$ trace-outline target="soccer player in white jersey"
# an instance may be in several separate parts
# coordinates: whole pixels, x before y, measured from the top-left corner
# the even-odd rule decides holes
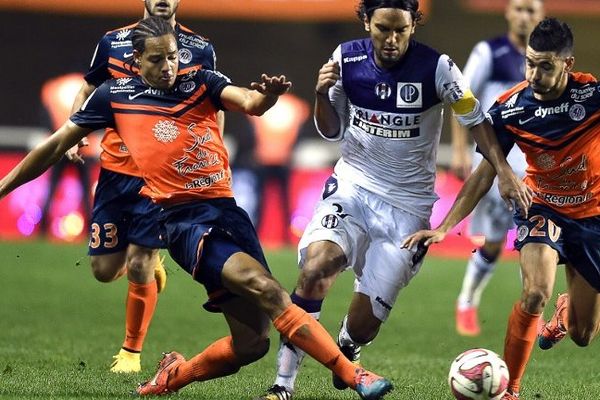
[[[348,313],[343,319],[337,343],[348,358],[358,364],[361,347],[371,342],[388,316],[400,291],[419,270],[425,251],[423,247],[409,251],[400,247],[403,238],[414,231],[428,226],[432,205],[438,199],[433,190],[436,167],[436,154],[442,126],[443,104],[449,104],[461,123],[470,129],[480,147],[502,176],[499,181],[505,199],[510,191],[526,210],[532,198],[498,151],[498,144],[490,139],[493,134],[479,103],[467,86],[460,71],[451,58],[411,39],[421,15],[418,0],[361,0],[358,15],[370,37],[343,43],[334,51],[332,59],[320,69],[316,85],[315,122],[319,132],[326,140],[341,141],[342,156],[325,185],[322,198],[299,244],[299,262],[301,273],[291,297],[293,302],[318,319],[324,297],[338,274],[351,267],[356,275],[355,291]],[[293,395],[294,383],[303,354],[291,344],[283,342],[278,355],[278,368],[276,382],[259,400],[289,400]],[[334,375],[334,387],[345,390],[346,385]]]
[[[473,49],[463,70],[464,76],[475,96],[479,99],[484,110],[489,109],[499,95],[524,79],[525,61],[524,55],[529,36],[536,25],[543,19],[544,13],[543,0],[510,0],[506,7],[505,15],[508,25],[508,32],[504,35],[477,43]],[[480,332],[478,317],[478,309],[483,291],[492,275],[498,258],[504,246],[508,230],[513,227],[512,215],[507,209],[495,186],[494,186],[480,202],[473,213],[469,231],[470,235],[482,235],[485,239],[484,244],[473,253],[468,263],[461,290],[457,300],[455,316],[457,333],[466,336],[477,336]],[[481,155],[473,150],[471,164],[471,151],[466,147],[467,131],[453,120],[452,130],[453,158],[452,170],[461,178],[465,179],[472,167],[476,167],[482,159]],[[525,176],[526,163],[525,156],[516,145],[507,157],[512,168],[521,177]]]

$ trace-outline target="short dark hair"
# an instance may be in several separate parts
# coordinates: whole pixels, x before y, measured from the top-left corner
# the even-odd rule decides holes
[[[171,33],[175,37],[175,31],[168,21],[161,17],[155,16],[149,17],[139,21],[133,30],[131,37],[133,49],[141,53],[145,52],[145,42],[147,38],[160,37]]]
[[[534,29],[529,38],[529,47],[538,52],[545,52],[550,51],[562,56],[571,56],[573,52],[574,41],[572,32],[568,24],[555,18],[544,18]]]
[[[360,0],[357,10],[357,16],[362,21],[365,19],[370,20],[375,10],[381,8],[398,8],[410,12],[413,22],[416,23],[422,19],[423,13],[419,9],[419,0]]]

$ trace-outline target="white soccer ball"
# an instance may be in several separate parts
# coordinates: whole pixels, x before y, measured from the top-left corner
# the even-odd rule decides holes
[[[451,365],[448,377],[448,382],[452,393],[455,398],[459,400],[500,400],[506,392],[508,387],[509,375],[508,369],[504,361],[495,353],[486,349],[479,348],[468,350],[457,356]]]

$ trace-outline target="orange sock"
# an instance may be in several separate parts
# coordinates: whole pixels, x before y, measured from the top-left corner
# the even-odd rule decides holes
[[[156,307],[157,301],[157,289],[156,282],[153,281],[146,284],[140,284],[129,281],[128,294],[126,304],[126,337],[122,347],[126,350],[136,352],[141,352],[145,337]]]
[[[201,353],[177,367],[169,376],[168,387],[171,390],[176,391],[194,381],[204,381],[233,374],[239,370],[241,366],[235,355],[232,345],[232,337],[228,336],[218,340],[209,346]]]
[[[293,344],[303,350],[312,357],[331,370],[343,380],[350,387],[355,388],[356,384],[354,380],[356,373],[356,366],[347,359],[341,352],[329,334],[318,321],[313,318],[298,306],[291,304],[273,321],[275,328]]]
[[[504,358],[510,374],[509,389],[514,393],[519,391],[520,387],[520,382],[523,375],[537,336],[537,325],[541,314],[530,314],[522,310],[520,300],[513,307],[508,323],[507,331],[505,339]]]

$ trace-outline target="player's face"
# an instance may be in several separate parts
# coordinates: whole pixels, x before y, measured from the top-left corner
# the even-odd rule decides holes
[[[178,8],[179,0],[144,0],[145,5],[147,13],[151,16],[158,16],[166,19],[170,19],[176,12],[177,8]]]
[[[509,26],[509,31],[513,34],[524,38],[525,39],[529,36],[537,24],[544,18],[543,0],[511,0],[508,5],[506,11],[505,16]]]
[[[175,37],[170,34],[157,37],[147,38],[145,42],[145,50],[142,54],[134,50],[134,57],[140,69],[140,74],[145,82],[151,87],[159,89],[169,89],[174,85],[178,68],[178,51]]]
[[[534,50],[529,46],[526,51],[526,78],[534,92],[536,98],[540,100],[551,100],[559,97],[563,92],[566,86],[569,72],[572,68],[574,61],[574,57],[562,57],[551,51],[539,52]]]
[[[415,30],[415,24],[409,11],[407,11],[397,8],[381,8],[375,10],[370,20],[364,20],[365,30],[369,32],[373,44],[376,64],[381,67],[386,68],[391,68],[403,57],[407,50],[411,37]]]

